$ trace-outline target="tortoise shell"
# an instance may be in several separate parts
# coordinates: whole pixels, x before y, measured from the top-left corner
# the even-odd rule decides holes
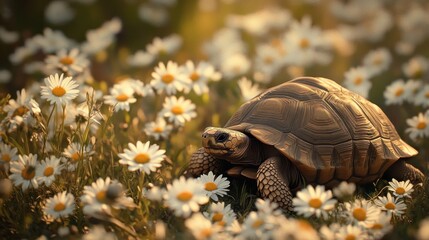
[[[408,158],[417,154],[416,150],[401,139],[390,120],[379,107],[360,96],[342,87],[332,80],[321,78],[302,77],[287,82],[267,90],[241,106],[224,127],[252,135],[265,144],[274,146],[297,167],[308,183],[324,184],[333,186],[341,181],[360,183],[371,182],[381,177],[387,168],[400,158]]]

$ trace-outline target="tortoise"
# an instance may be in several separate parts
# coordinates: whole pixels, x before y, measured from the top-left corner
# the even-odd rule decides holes
[[[421,171],[405,161],[416,155],[417,151],[401,139],[392,123],[379,107],[362,97],[342,87],[334,81],[324,78],[300,77],[271,88],[243,104],[229,120],[223,128],[207,127],[202,135],[202,147],[193,154],[185,175],[195,177],[212,171],[216,174],[225,173],[231,176],[242,176],[256,180],[257,188],[261,196],[279,204],[286,211],[292,211],[292,194],[307,184],[324,185],[331,188],[344,181],[360,184],[370,183],[382,177],[403,180],[409,179],[413,182],[422,182],[424,176]]]

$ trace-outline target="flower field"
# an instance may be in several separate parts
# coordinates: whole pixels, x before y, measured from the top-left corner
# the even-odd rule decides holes
[[[429,239],[429,184],[408,179],[381,179],[363,186],[343,181],[333,188],[308,184],[294,191],[290,210],[280,208],[278,203],[262,197],[255,180],[207,171],[196,178],[185,177],[191,156],[201,148],[203,130],[208,126],[223,127],[240,106],[267,89],[301,76],[321,77],[330,79],[376,104],[384,111],[403,140],[419,152],[407,161],[427,175],[429,168],[429,2],[417,0],[315,0],[293,1],[191,0],[130,0],[120,1],[82,0],[30,1],[17,0],[0,2],[0,239],[335,239]]]

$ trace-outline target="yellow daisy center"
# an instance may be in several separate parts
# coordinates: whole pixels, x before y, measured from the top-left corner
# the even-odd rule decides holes
[[[158,133],[162,133],[163,132],[163,128],[161,127],[155,127],[154,130],[154,132]]]
[[[54,207],[54,209],[53,207],[54,211],[59,212],[65,210],[66,207],[65,204],[61,203],[57,203]]]
[[[189,78],[194,82],[198,80],[200,77],[200,75],[198,73],[194,72],[191,74],[190,74]]]
[[[212,221],[215,222],[219,222],[223,220],[224,215],[221,213],[218,212],[214,214],[212,218]]]
[[[383,62],[383,58],[382,57],[378,55],[379,56],[376,56],[373,60],[373,64],[376,65],[381,65]]]
[[[62,87],[60,86],[58,86],[52,89],[52,94],[58,97],[60,97],[66,94],[66,90]]]
[[[390,202],[389,202],[385,204],[385,208],[390,210],[394,210],[396,207],[394,203]]]
[[[173,83],[174,77],[172,74],[166,73],[168,74],[164,74],[161,78],[162,81],[166,84],[170,84],[172,81]]]
[[[354,84],[357,85],[361,85],[363,82],[363,78],[359,76],[354,79]]]
[[[421,130],[426,128],[427,124],[424,122],[419,122],[416,127],[416,128]]]
[[[426,92],[425,94],[425,98],[429,98],[429,92]]]
[[[372,225],[371,228],[372,229],[379,230],[383,228],[383,225],[379,224],[380,223],[376,223]]]
[[[43,171],[44,176],[48,177],[52,175],[53,175],[54,171],[54,168],[52,167],[47,167],[46,169],[45,167],[44,173]]]
[[[80,159],[80,155],[79,152],[76,152],[71,155],[71,159],[75,162],[76,162]]]
[[[318,209],[319,208],[322,206],[322,201],[318,198],[312,198],[314,199],[310,199],[309,204],[310,207]]]
[[[128,95],[121,93],[123,94],[118,94],[120,95],[116,96],[116,100],[120,102],[124,102],[128,100],[129,96],[128,98]]]
[[[299,44],[302,49],[305,49],[309,47],[310,43],[308,39],[305,38],[301,39],[301,40]]]
[[[202,238],[202,239],[206,239],[210,237],[211,235],[212,237],[212,230],[209,228],[204,228],[206,229],[202,229],[200,233],[200,234]]]
[[[191,192],[187,191],[184,191],[180,193],[176,196],[178,200],[183,201],[181,202],[186,202],[190,200],[191,198],[192,200],[193,194]]]
[[[251,226],[252,226],[252,228],[256,229],[260,227],[264,224],[264,221],[260,219],[256,219],[258,220],[255,220]]]
[[[313,231],[315,230],[313,228],[307,221],[303,220],[298,220],[298,225],[300,229],[300,230]]]
[[[218,189],[216,184],[213,182],[209,182],[205,183],[205,190],[209,191],[213,191]]]
[[[401,96],[404,92],[404,89],[402,88],[400,88],[396,90],[395,95],[397,97]]]
[[[174,105],[171,109],[171,112],[176,115],[178,115],[183,114],[184,110],[181,106],[177,105],[175,107]]]
[[[72,57],[66,56],[60,59],[60,63],[66,65],[70,65],[74,63],[74,59]]]
[[[148,154],[144,153],[140,153],[138,154],[134,157],[134,161],[138,163],[143,164],[148,163],[150,160],[150,156]]]
[[[264,63],[268,64],[272,64],[274,61],[274,59],[270,56],[266,56],[264,59]]]
[[[367,216],[366,215],[366,210],[362,208],[357,208],[355,209],[354,209],[352,213],[354,218],[359,221],[363,221],[365,220]]]
[[[100,202],[105,202],[106,200],[106,194],[107,192],[103,190],[104,191],[101,191],[97,192],[95,198],[96,196],[96,199]]]
[[[6,162],[10,162],[11,158],[9,154],[2,154],[2,158],[1,156],[2,161]]]
[[[397,194],[402,195],[406,192],[404,188],[402,187],[397,187],[395,191]]]
[[[26,180],[30,180],[34,178],[35,176],[35,167],[31,166],[27,166],[29,167],[24,168],[21,173],[22,178]]]
[[[352,234],[348,234],[345,238],[345,240],[355,240],[356,238],[356,236]]]
[[[30,110],[24,106],[21,106],[19,107],[14,111],[13,116],[22,116]]]

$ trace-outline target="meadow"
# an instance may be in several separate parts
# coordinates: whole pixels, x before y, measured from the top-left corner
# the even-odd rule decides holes
[[[189,0],[133,0],[117,1],[78,0],[34,1],[17,0],[0,2],[0,239],[339,239],[429,239],[429,184],[383,179],[363,186],[345,182],[332,189],[309,185],[297,192],[293,199],[293,212],[282,211],[275,202],[260,197],[254,180],[217,175],[210,172],[194,179],[183,176],[193,153],[201,147],[201,133],[209,126],[222,127],[241,105],[269,88],[301,76],[325,77],[332,80],[378,105],[390,119],[401,138],[420,153],[408,161],[427,175],[429,158],[429,3],[418,0],[315,0],[293,1]]]

